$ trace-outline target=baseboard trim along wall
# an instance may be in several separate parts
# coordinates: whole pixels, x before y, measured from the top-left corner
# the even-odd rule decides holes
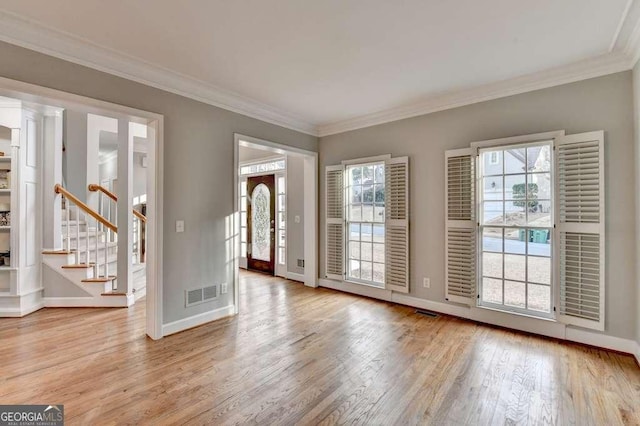
[[[43,297],[44,307],[128,307],[134,304],[134,300],[135,296],[132,294],[128,294],[125,299],[124,296],[105,296],[101,298],[89,297]]]
[[[287,271],[286,273],[286,277],[284,278],[291,280],[300,282],[304,283],[305,282],[305,278],[304,274],[301,274]]]
[[[234,315],[235,311],[235,305],[230,305],[225,307],[219,308],[212,311],[206,312],[169,323],[163,325],[162,332],[165,337],[197,326],[229,316]]]
[[[432,301],[373,287],[326,279],[319,279],[319,286],[359,295],[454,316],[488,324],[549,337],[575,342],[634,355],[640,364],[640,345],[634,340],[605,335],[601,333],[572,327],[554,321],[521,315],[515,315],[493,310]]]

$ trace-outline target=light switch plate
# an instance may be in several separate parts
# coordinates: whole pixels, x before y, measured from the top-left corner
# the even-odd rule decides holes
[[[179,233],[185,232],[184,231],[184,221],[182,220],[177,220],[176,223],[175,228],[176,226],[176,232]]]
[[[226,294],[228,292],[227,283],[222,283],[221,285],[221,289],[220,293],[222,294]]]

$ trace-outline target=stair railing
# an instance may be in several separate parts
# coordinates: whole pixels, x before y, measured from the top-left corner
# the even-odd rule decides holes
[[[71,245],[71,211],[72,205],[75,206],[76,216],[75,226],[76,228],[76,239],[75,260],[76,265],[83,265],[81,262],[82,248],[80,244],[80,228],[81,212],[83,213],[86,225],[85,251],[86,255],[84,265],[89,267],[93,266],[94,277],[99,278],[99,269],[98,260],[100,236],[104,234],[104,277],[109,278],[108,255],[108,247],[111,233],[117,234],[117,226],[106,219],[59,184],[56,184],[53,191],[63,197],[63,205],[67,208],[65,209],[66,229],[66,243],[65,250],[70,253],[73,252]],[[90,231],[89,224],[89,216],[95,220],[95,262],[91,265],[89,242]]]
[[[144,263],[144,244],[146,240],[143,235],[146,231],[146,226],[147,218],[141,213],[134,209],[133,210],[134,220],[133,227],[135,235],[135,240],[136,242],[135,247],[138,263]],[[108,203],[103,203],[102,194],[115,203],[118,201],[118,196],[112,192],[100,185],[94,184],[89,184],[88,187],[89,191],[98,192],[102,195],[98,203],[102,206],[103,211],[101,212],[105,217],[104,207],[106,204],[109,217],[110,219],[110,207]]]

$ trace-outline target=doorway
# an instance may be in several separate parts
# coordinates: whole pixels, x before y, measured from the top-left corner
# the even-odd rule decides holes
[[[274,276],[275,270],[276,239],[275,224],[275,206],[276,202],[275,189],[275,174],[247,177],[247,184],[247,263],[248,269],[263,272]]]

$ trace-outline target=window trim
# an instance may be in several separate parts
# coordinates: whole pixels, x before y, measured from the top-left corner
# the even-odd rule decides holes
[[[344,227],[345,231],[344,236],[344,281],[369,286],[376,288],[386,288],[386,279],[385,275],[382,282],[376,282],[372,280],[365,280],[349,276],[349,244],[351,240],[349,238],[350,233],[349,228],[349,223],[366,224],[372,225],[372,244],[382,244],[386,248],[386,241],[382,243],[373,243],[373,225],[381,225],[384,227],[386,236],[386,178],[384,182],[385,194],[385,219],[381,222],[359,220],[361,221],[349,221],[348,200],[348,189],[350,186],[347,181],[348,167],[361,167],[383,165],[386,172],[387,160],[391,158],[390,154],[380,156],[363,158],[362,161],[356,159],[343,161],[343,191]],[[373,264],[382,264],[386,270],[386,258],[381,262],[373,262],[373,255],[371,261],[363,261],[360,257],[359,262],[368,262],[372,264],[372,278],[373,276]],[[374,194],[374,206],[375,204],[375,192]],[[362,243],[359,248],[362,249]]]
[[[476,148],[476,201],[475,205],[477,222],[476,233],[476,259],[477,263],[476,276],[476,285],[477,295],[475,307],[489,309],[512,314],[517,314],[537,318],[557,321],[557,299],[556,277],[554,272],[557,254],[557,242],[555,236],[556,205],[555,182],[556,168],[554,151],[557,138],[563,137],[566,131],[562,130],[483,141],[471,143],[471,147]],[[547,143],[550,147],[551,160],[550,167],[550,201],[552,206],[550,218],[550,226],[546,227],[531,226],[527,224],[520,226],[495,225],[496,228],[539,229],[549,230],[552,236],[549,259],[551,264],[550,279],[550,312],[537,311],[529,309],[482,301],[483,261],[482,239],[484,227],[492,227],[483,224],[483,189],[484,165],[481,160],[483,152],[497,150],[507,150],[511,148],[517,149],[540,145],[542,143]],[[495,176],[507,176],[512,174],[505,173],[503,160],[503,173]],[[504,290],[504,257],[503,259],[503,292]],[[525,253],[525,263],[529,255]],[[525,286],[530,282],[525,281]],[[503,251],[502,255],[508,254]],[[530,174],[525,171],[525,175]]]

